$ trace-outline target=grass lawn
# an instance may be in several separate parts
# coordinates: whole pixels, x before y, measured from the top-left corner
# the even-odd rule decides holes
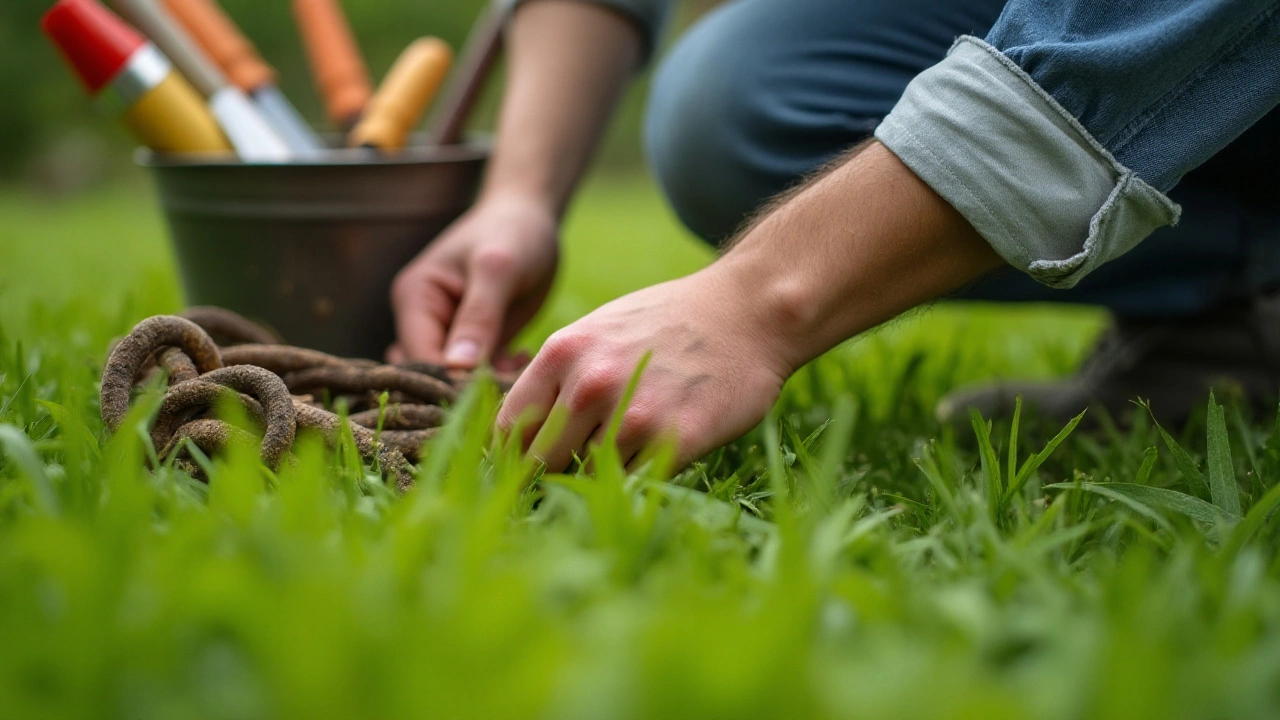
[[[0,192],[0,718],[62,717],[177,718],[546,718],[1259,718],[1280,716],[1280,568],[1271,513],[1280,503],[1280,437],[1227,399],[1170,437],[1148,422],[1071,433],[1032,418],[949,429],[933,421],[932,403],[957,384],[999,376],[1056,376],[1071,371],[1101,323],[1091,310],[937,305],[835,350],[794,377],[770,421],[673,478],[657,463],[627,477],[606,445],[592,475],[543,475],[529,487],[525,461],[486,434],[498,399],[490,387],[468,393],[419,468],[418,487],[401,499],[337,452],[304,443],[293,461],[272,474],[247,450],[216,459],[208,486],[166,466],[148,472],[144,412],[109,438],[98,416],[96,383],[108,342],[143,317],[180,308],[180,294],[158,214],[145,183],[128,183],[68,202]],[[597,178],[568,221],[560,284],[522,342],[534,346],[554,329],[618,294],[698,268],[711,254],[682,233],[649,186],[639,179]]]

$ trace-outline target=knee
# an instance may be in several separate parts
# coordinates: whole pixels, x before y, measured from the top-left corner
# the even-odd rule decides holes
[[[766,152],[762,140],[770,134],[762,132],[760,106],[769,102],[762,96],[763,88],[753,87],[754,70],[744,66],[743,54],[729,47],[734,42],[714,13],[684,36],[656,71],[650,93],[644,128],[645,152],[651,170],[678,217],[690,230],[708,242],[717,242],[731,234],[755,205],[770,193],[761,183],[758,156]]]

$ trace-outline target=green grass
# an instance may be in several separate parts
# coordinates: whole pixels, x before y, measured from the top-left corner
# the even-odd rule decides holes
[[[657,463],[628,478],[605,446],[591,475],[545,475],[526,488],[527,464],[487,436],[497,399],[490,387],[467,394],[420,470],[419,487],[401,499],[324,448],[300,446],[295,463],[272,475],[246,450],[218,460],[207,487],[169,468],[146,472],[139,415],[109,439],[97,416],[95,384],[108,341],[145,315],[175,309],[180,301],[160,226],[144,187],[129,185],[62,204],[10,192],[0,202],[0,717],[206,718],[344,717],[789,718],[1263,718],[1280,714],[1280,577],[1271,512],[1280,500],[1280,438],[1228,400],[1167,439],[1148,423],[1071,433],[1028,417],[954,430],[933,422],[932,402],[958,383],[1004,375],[1054,376],[1071,371],[1099,325],[1096,312],[938,305],[837,350],[795,376],[769,422],[672,479]],[[590,186],[566,230],[565,267],[551,305],[527,335],[529,343],[620,292],[697,268],[710,255],[679,232],[649,187],[637,180],[599,180]]]

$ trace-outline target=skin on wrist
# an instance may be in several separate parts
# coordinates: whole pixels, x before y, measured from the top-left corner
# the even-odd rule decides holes
[[[786,376],[839,343],[919,305],[956,290],[1004,263],[964,218],[879,142],[871,142],[850,152],[797,191],[772,204],[772,209],[755,222],[712,268],[719,277],[745,299],[743,308],[765,342],[773,346]]]
[[[519,188],[497,187],[498,188],[484,188],[473,205],[472,211],[492,207],[509,207],[516,206],[545,216],[558,228],[563,214],[558,206],[545,195],[529,192]]]

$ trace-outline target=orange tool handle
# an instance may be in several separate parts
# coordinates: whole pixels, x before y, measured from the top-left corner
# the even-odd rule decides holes
[[[350,134],[349,145],[353,147],[368,146],[386,151],[403,149],[408,136],[441,86],[452,62],[452,52],[447,43],[435,37],[425,37],[412,42],[399,56],[368,105],[360,121]]]
[[[372,88],[365,65],[344,14],[337,0],[293,0],[292,8],[320,91],[331,119],[341,127],[349,127],[359,118],[372,94]]]
[[[228,77],[231,83],[248,93],[275,82],[275,72],[261,57],[256,49],[214,0],[161,0],[169,11]]]

